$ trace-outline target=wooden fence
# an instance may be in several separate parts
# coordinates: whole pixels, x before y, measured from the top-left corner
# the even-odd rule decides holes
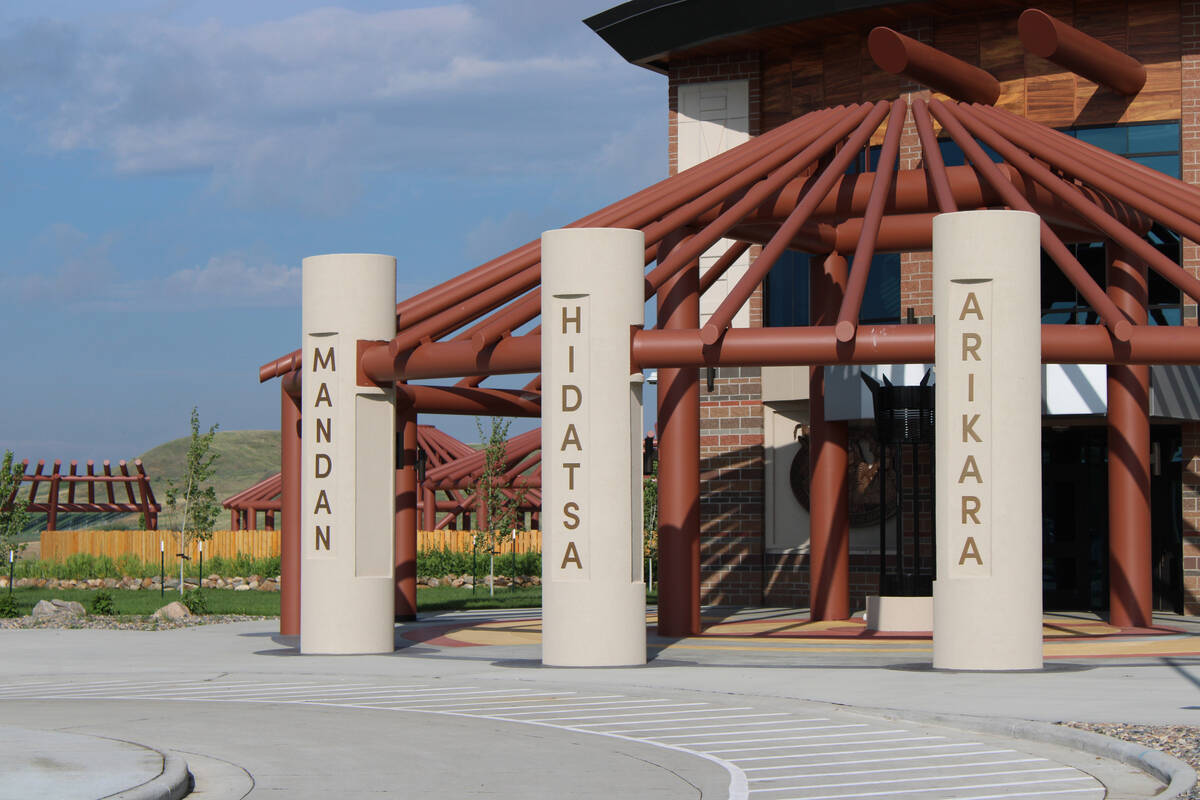
[[[61,561],[74,554],[84,553],[96,556],[105,555],[115,559],[121,555],[130,554],[150,563],[158,563],[160,556],[160,546],[164,548],[167,564],[178,567],[179,537],[178,532],[166,530],[149,531],[141,530],[120,531],[100,530],[58,530],[41,532],[41,559]],[[280,531],[226,531],[215,531],[212,539],[204,543],[204,556],[206,561],[215,556],[231,558],[241,554],[257,558],[265,558],[280,555]],[[198,554],[198,543],[192,542],[186,552],[194,561]]]
[[[168,565],[178,565],[179,539],[177,531],[54,530],[41,532],[41,559],[61,561],[74,554],[85,553],[97,556],[104,555],[114,558],[130,553],[144,561],[158,563],[161,543],[164,548]],[[280,552],[280,532],[261,530],[215,531],[212,539],[204,543],[204,556],[206,560],[215,556],[231,558],[240,554],[258,558],[277,556]],[[418,550],[445,549],[460,552],[471,552],[474,532],[459,530],[418,531]],[[516,553],[541,552],[541,531],[518,531],[516,542]],[[499,551],[506,554],[513,552],[513,542],[510,536]],[[198,554],[198,545],[193,541],[186,553],[194,560]]]
[[[471,552],[474,532],[470,530],[437,530],[435,531],[418,531],[418,551],[437,549],[445,549],[456,552]],[[515,545],[517,553],[541,552],[541,530],[531,530],[529,531],[518,531]],[[498,551],[507,554],[513,552],[513,541],[511,536],[506,536]]]

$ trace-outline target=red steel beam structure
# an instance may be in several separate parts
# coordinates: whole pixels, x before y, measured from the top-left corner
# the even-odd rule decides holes
[[[1150,492],[1150,417],[1149,413],[1150,369],[1147,365],[1114,365],[1107,366],[1108,526],[1109,574],[1109,623],[1121,627],[1152,627],[1152,573]],[[1125,251],[1108,246],[1108,292],[1118,306],[1137,325],[1147,324],[1148,286],[1147,267]]]
[[[700,423],[699,378],[696,368],[661,368],[658,375],[657,404],[659,447],[658,505],[659,527],[659,576],[658,635],[675,637],[700,634]],[[699,327],[699,262],[693,261],[668,277],[658,292],[657,325],[663,332],[694,331]],[[688,244],[688,237],[677,235],[663,245],[669,261]]]
[[[857,319],[873,253],[928,249],[933,215],[958,209],[1010,206],[1041,215],[1043,247],[1102,320],[1103,326],[1043,326],[1042,358],[1048,362],[1113,364],[1200,363],[1200,332],[1149,327],[1098,286],[1066,248],[1064,242],[1110,240],[1192,297],[1200,300],[1200,282],[1141,241],[1151,224],[1158,223],[1200,241],[1200,191],[991,106],[998,88],[994,77],[889,30],[873,31],[868,47],[883,61],[901,55],[903,73],[978,105],[915,99],[910,110],[924,154],[922,169],[895,171],[891,165],[907,103],[867,103],[816,111],[571,224],[637,228],[646,236],[646,297],[660,303],[659,329],[633,333],[630,369],[664,369],[659,401],[680,380],[679,400],[689,408],[696,367],[897,363],[932,360],[932,325],[859,325]],[[385,384],[402,380],[400,400],[415,412],[494,413],[535,416],[539,411],[540,329],[527,332],[539,312],[540,245],[534,242],[398,304],[398,334],[388,344],[363,343],[359,380]],[[787,248],[803,250],[825,261],[833,253],[855,253],[845,297],[836,310],[839,324],[807,328],[733,329],[729,322],[763,280],[775,258]],[[694,631],[698,625],[691,611],[698,601],[698,551],[692,545],[690,509],[698,507],[697,455],[691,446],[687,410],[663,406],[659,422],[683,434],[665,437],[665,450],[679,477],[668,489],[663,531],[679,529],[677,574],[663,585],[664,630]],[[693,296],[711,287],[755,243],[765,247],[703,328],[684,313]],[[885,118],[889,119],[878,171],[845,174]],[[459,481],[445,477],[418,488],[423,521],[435,519],[440,506],[469,503],[460,488],[449,488],[453,500],[439,503],[429,490]],[[968,165],[947,168],[940,158],[933,117],[968,156]],[[486,375],[532,374],[525,391],[481,387]],[[698,256],[723,239],[733,241],[702,280],[694,280]],[[262,366],[259,378],[266,380],[296,366],[291,354]],[[458,387],[426,386],[417,381],[458,378]],[[999,153],[1006,163],[994,164],[977,141]],[[462,475],[444,462],[430,473]]]
[[[1126,96],[1136,95],[1145,85],[1147,74],[1145,67],[1132,57],[1038,9],[1030,8],[1022,13],[1018,21],[1018,32],[1023,45],[1030,52]]]
[[[849,493],[847,473],[848,457],[848,422],[826,420],[824,366],[811,366],[809,370],[810,442],[809,464],[810,486],[810,616],[813,621],[849,619]],[[814,258],[810,263],[810,318],[813,324],[838,333],[833,328],[846,291],[848,276],[846,259],[835,252],[819,262]]]
[[[398,406],[396,414],[397,438],[397,460],[395,476],[394,573],[395,604],[394,611],[397,620],[414,620],[417,614],[416,591],[417,565],[417,523],[418,485],[416,469],[418,439],[417,434],[417,413],[410,408],[405,409]]]
[[[289,383],[298,383],[298,373],[293,373],[291,380],[281,381],[281,418],[280,423],[281,445],[281,510],[282,514],[280,538],[281,573],[281,598],[280,635],[300,636],[301,542],[301,430],[302,416],[299,399],[289,391]]]
[[[875,63],[886,72],[904,76],[958,100],[994,104],[1002,91],[999,81],[988,72],[888,28],[877,27],[868,35],[868,50]]]

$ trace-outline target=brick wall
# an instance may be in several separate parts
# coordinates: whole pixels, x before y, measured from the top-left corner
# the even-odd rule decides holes
[[[761,561],[763,534],[763,440],[761,390],[761,370],[755,367],[717,369],[711,393],[707,388],[707,371],[701,369],[700,449],[702,567],[702,598],[705,603],[756,604],[761,600]]]
[[[1200,185],[1200,2],[1181,2],[1181,152],[1183,180],[1192,185]],[[1183,525],[1182,560],[1184,571],[1184,614],[1200,616],[1200,422],[1181,425],[1182,453],[1182,503]],[[1200,277],[1200,244],[1184,238],[1181,250],[1183,265],[1192,276]],[[1185,297],[1183,321],[1185,326],[1195,326],[1197,322],[1197,305]]]
[[[1200,615],[1200,423],[1189,423],[1181,426],[1182,458],[1183,462],[1182,477],[1183,553],[1184,613],[1190,615]]]
[[[1182,2],[1181,7],[1181,143],[1182,177],[1185,182],[1194,185],[1200,185],[1200,2]],[[1183,266],[1195,277],[1200,277],[1200,244],[1184,238],[1182,249]],[[1197,308],[1195,303],[1185,299],[1184,310],[1184,325],[1197,325]]]
[[[722,604],[757,604],[761,601],[763,522],[763,441],[760,369],[756,368],[720,369],[714,380],[714,391],[707,391],[707,370],[701,370],[700,446],[701,454],[701,556],[702,602]],[[757,52],[718,57],[708,57],[672,64],[669,79],[669,153],[671,174],[678,172],[678,87],[685,84],[744,79],[748,82],[749,133],[753,136],[761,133],[761,59]],[[749,300],[750,327],[763,326],[762,288],[758,287]],[[749,252],[750,259],[756,258],[761,248],[753,245]]]

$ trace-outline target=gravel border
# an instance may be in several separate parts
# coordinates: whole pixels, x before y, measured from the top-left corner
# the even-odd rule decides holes
[[[1094,723],[1075,721],[1059,723],[1064,726],[1140,745],[1169,755],[1187,764],[1195,771],[1200,773],[1200,727],[1184,725],[1144,725],[1124,723]],[[1183,800],[1200,800],[1200,785],[1194,785],[1186,794],[1178,795]]]
[[[176,620],[157,618],[150,615],[141,616],[125,615],[120,616],[90,615],[79,616],[62,614],[41,617],[25,616],[13,618],[0,618],[0,630],[31,629],[84,629],[152,631],[184,628],[223,623],[266,620],[274,617],[243,615],[198,615]]]

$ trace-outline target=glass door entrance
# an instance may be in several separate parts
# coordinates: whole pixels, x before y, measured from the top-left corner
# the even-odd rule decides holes
[[[1104,614],[1108,606],[1107,436],[1104,427],[1043,427],[1042,469],[1043,497],[1043,602],[1046,610],[1092,610]],[[1179,428],[1173,425],[1151,426],[1151,518],[1152,562],[1155,610],[1181,611],[1182,587]]]

